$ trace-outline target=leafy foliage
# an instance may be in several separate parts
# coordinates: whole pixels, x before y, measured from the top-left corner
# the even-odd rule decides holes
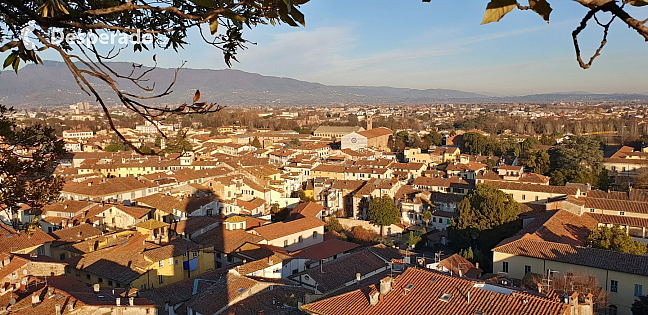
[[[181,154],[187,152],[192,151],[192,146],[186,137],[186,134],[180,130],[179,130],[175,136],[169,139],[166,145],[166,147],[162,152],[167,154],[172,153],[177,153]]]
[[[342,232],[343,229],[342,226],[337,218],[332,216],[333,217],[328,217],[326,220],[325,226],[325,230],[328,231]]]
[[[410,231],[409,234],[407,243],[409,247],[414,248],[422,239],[421,233],[415,233],[414,231]]]
[[[374,198],[369,204],[368,214],[369,222],[373,224],[381,226],[381,236],[383,231],[382,231],[384,226],[388,226],[394,224],[399,223],[401,219],[401,211],[395,203],[393,199],[387,195],[383,195],[382,197],[378,198]]]
[[[292,138],[288,143],[287,145],[289,148],[301,146],[302,144],[302,142],[297,138]]]
[[[608,227],[600,226],[593,230],[591,234],[588,238],[588,244],[595,248],[605,249],[638,255],[645,255],[647,251],[647,247],[646,244],[634,241],[626,232],[625,230],[618,226]]]
[[[21,203],[31,206],[33,214],[38,214],[43,205],[59,196],[59,192],[64,182],[62,178],[53,174],[57,161],[65,152],[62,140],[58,140],[52,128],[39,125],[35,125],[23,127],[18,127],[15,121],[7,116],[14,111],[0,104],[0,211],[16,211]]]
[[[472,191],[462,200],[458,209],[458,217],[452,225],[459,230],[472,229],[479,231],[490,229],[507,223],[517,219],[520,211],[519,204],[515,201],[511,195],[505,193],[498,189],[481,183],[476,189]]]
[[[262,149],[262,145],[258,137],[255,137],[251,143],[251,145],[255,147],[260,149],[261,147]]]
[[[603,152],[601,149],[601,143],[595,139],[589,137],[577,136],[565,140],[563,144],[550,150],[549,153],[551,157],[551,168],[554,170],[560,170],[595,171],[599,169],[603,156]]]
[[[426,210],[422,212],[422,214],[423,218],[426,223],[426,227],[428,225],[430,220],[431,220],[432,216],[432,212],[431,211],[426,209]]]
[[[633,315],[644,315],[648,314],[648,295],[643,295],[645,296],[638,297],[638,299],[632,304],[631,309]]]

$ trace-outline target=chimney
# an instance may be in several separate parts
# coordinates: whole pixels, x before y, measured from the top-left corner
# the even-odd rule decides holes
[[[70,300],[67,305],[67,308],[68,312],[72,312],[74,309],[74,301]]]
[[[116,306],[121,306],[121,298],[117,297],[116,300]]]
[[[539,291],[537,292],[542,293],[542,284],[540,283],[537,284],[538,290]]]
[[[60,304],[56,304],[55,307],[55,314],[57,315],[61,315],[61,306]]]
[[[372,294],[371,292],[369,296],[370,300],[370,305],[373,306],[377,305],[379,301],[380,292],[373,292]],[[381,283],[382,285],[382,282]]]
[[[93,285],[93,289],[95,293],[98,293],[100,289],[100,284],[97,283]]]
[[[382,295],[386,295],[391,291],[391,287],[392,281],[391,277],[386,277],[380,280],[380,294]]]
[[[585,303],[589,305],[591,310],[593,310],[593,294],[590,293],[586,295],[585,299]]]
[[[130,306],[134,306],[134,297],[129,297],[129,304]]]
[[[475,264],[475,268],[479,269],[479,262],[476,262]]]
[[[32,305],[38,304],[40,301],[40,296],[38,294],[34,293],[33,295],[32,293]]]
[[[578,298],[579,294],[578,292],[574,292],[569,298],[569,304],[573,307],[577,307],[578,305]]]

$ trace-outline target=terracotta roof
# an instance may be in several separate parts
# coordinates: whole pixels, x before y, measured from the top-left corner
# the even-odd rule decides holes
[[[595,190],[591,190],[587,192],[587,197],[598,198],[612,199],[621,200],[629,200],[628,195],[626,192],[609,191]]]
[[[596,228],[597,222],[593,218],[586,216],[579,216],[568,211],[564,210],[558,210],[540,227],[536,230],[533,234],[543,240],[560,243],[574,245],[583,245],[586,241],[592,230]]]
[[[171,225],[170,224],[153,219],[150,219],[145,221],[135,224],[136,227],[151,230],[161,228],[168,227]]]
[[[165,212],[171,214],[176,210],[190,214],[213,201],[217,197],[211,196],[205,196],[200,198],[188,197],[182,197],[168,196],[159,192],[158,194],[151,195],[135,199],[139,204],[148,206]]]
[[[285,221],[290,221],[295,220],[301,218],[311,217],[315,217],[320,214],[324,207],[314,202],[305,202],[307,203],[302,203],[298,205],[292,210],[288,216]]]
[[[620,211],[637,213],[648,214],[648,202],[621,200],[608,199],[598,198],[584,197],[585,203],[584,207],[590,209],[599,209],[615,211]]]
[[[235,272],[230,271],[227,275],[225,279],[221,279],[207,288],[202,290],[198,290],[197,294],[185,303],[185,306],[194,310],[202,314],[212,314],[226,306],[232,301],[243,296],[251,296],[251,290],[258,282],[249,278],[242,276]]]
[[[170,258],[183,255],[189,251],[198,249],[199,245],[190,241],[180,238],[174,238],[169,242],[165,244],[160,245],[160,247],[146,250],[143,252],[143,256],[154,262],[156,262]]]
[[[579,265],[620,272],[644,276],[648,276],[648,256],[643,256],[628,254],[620,252],[571,245],[526,238],[522,238],[496,247],[491,251],[542,259],[546,259],[570,264]]]
[[[486,181],[485,184],[500,189],[505,190],[528,191],[532,192],[549,193],[555,194],[574,195],[578,194],[578,189],[574,187],[559,186],[528,184],[516,182],[501,181]]]
[[[295,257],[301,257],[310,259],[318,261],[337,255],[347,252],[359,247],[359,244],[352,243],[337,239],[330,239],[323,242],[313,245],[292,253],[290,254]]]
[[[50,211],[71,213],[74,214],[78,212],[83,210],[88,207],[94,206],[97,204],[86,201],[66,200],[64,201],[55,202],[45,205],[43,208],[43,213]]]
[[[324,263],[321,268],[308,269],[302,272],[288,277],[295,279],[301,275],[307,275],[317,283],[317,290],[321,292],[326,292],[334,290],[344,286],[348,282],[352,281],[356,279],[356,274],[359,273],[363,276],[387,266],[387,262],[368,250],[362,250]]]
[[[381,127],[380,128],[376,128],[368,130],[356,132],[356,133],[361,135],[367,138],[374,138],[382,136],[389,136],[393,135],[393,131],[387,128]]]
[[[263,240],[263,238],[257,235],[252,234],[239,229],[235,230],[227,230],[225,226],[221,225],[194,238],[193,241],[205,246],[214,246],[214,249],[223,253],[229,253],[233,252],[244,244],[247,243],[257,243]]]
[[[250,275],[253,273],[275,265],[277,264],[281,264],[285,261],[293,259],[291,256],[276,252],[271,255],[265,258],[252,261],[248,262],[236,267],[235,268],[239,274],[244,275]]]
[[[54,231],[51,233],[58,242],[75,242],[102,235],[102,231],[99,230],[89,224],[84,224],[79,225]]]
[[[109,206],[120,210],[133,217],[133,218],[140,219],[147,215],[152,211],[150,208],[134,206],[126,206],[119,204],[111,204],[113,205],[109,205]]]
[[[277,222],[252,229],[262,237],[268,241],[298,233],[314,228],[324,226],[325,224],[322,220],[312,217],[307,217],[285,222]]]
[[[224,220],[218,216],[203,216],[201,217],[190,217],[185,220],[178,221],[171,223],[170,229],[174,231],[179,234],[191,234],[208,226],[217,222],[221,222]]]
[[[144,258],[143,251],[148,248],[157,247],[154,244],[144,243],[148,236],[139,234],[133,234],[127,241],[115,246],[88,253],[82,256],[77,256],[66,260],[70,265],[76,269],[83,270],[89,273],[119,282],[125,285],[130,283],[146,273],[148,268],[152,263]]]
[[[369,287],[304,305],[303,309],[318,315],[394,315],[425,314],[443,315],[474,314],[516,314],[539,315],[562,315],[567,314],[567,305],[561,302],[518,292],[514,294],[506,294],[507,289],[492,285],[484,285],[480,282],[420,269],[408,268],[405,272],[395,278],[391,283],[392,290],[379,300],[375,306],[370,306],[369,295],[380,292],[377,284]],[[470,292],[470,303],[467,303],[467,292]],[[447,301],[441,299],[444,294],[448,297]],[[408,291],[403,290],[409,285]],[[392,280],[385,277],[385,281]]]
[[[53,237],[41,230],[36,230],[32,231],[22,231],[0,235],[0,252],[4,252],[11,253],[20,251],[32,247],[36,247],[55,240]],[[14,230],[9,227],[1,223],[0,224],[5,231],[6,232],[10,232]]]
[[[610,215],[594,213],[586,213],[582,216],[589,216],[600,223],[609,224],[630,226],[633,227],[644,227],[648,228],[648,218],[640,218],[632,216],[628,216]]]
[[[278,285],[274,285],[272,290],[265,290],[255,294],[229,307],[225,313],[231,312],[238,315],[255,315],[262,314],[275,315],[304,315],[308,313],[293,307],[298,304],[298,301],[302,301],[306,294],[312,293],[313,291],[291,285],[287,286]]]
[[[440,261],[439,260],[439,264],[449,270],[454,274],[460,275],[468,278],[477,279],[481,275],[482,271],[480,268],[476,268],[471,262],[467,260],[463,257],[457,254],[454,254]]]
[[[156,185],[146,181],[140,181],[132,177],[114,177],[116,178],[100,179],[93,178],[79,182],[67,181],[60,192],[91,197],[101,197],[110,196],[126,192],[142,190],[156,186]]]
[[[211,271],[190,277],[192,278],[181,280],[155,289],[138,292],[142,296],[148,298],[154,301],[159,305],[163,305],[168,302],[172,306],[173,306],[188,300],[193,296],[194,285],[197,281],[197,288],[201,291],[211,286],[215,282],[207,281],[200,281],[198,279],[215,281],[222,284],[226,283],[227,269],[220,269]]]

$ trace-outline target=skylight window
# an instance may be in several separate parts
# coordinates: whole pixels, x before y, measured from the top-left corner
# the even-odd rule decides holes
[[[441,301],[445,302],[449,302],[449,298],[450,299],[452,295],[448,293],[444,293],[439,299]]]

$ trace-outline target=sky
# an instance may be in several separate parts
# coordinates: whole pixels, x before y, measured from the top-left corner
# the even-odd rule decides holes
[[[618,20],[613,23],[608,36],[608,43],[590,69],[582,70],[576,62],[571,33],[588,10],[574,1],[549,0],[553,9],[549,25],[535,12],[515,10],[506,15],[500,22],[480,25],[488,1],[433,0],[429,3],[413,0],[312,0],[299,9],[306,15],[306,27],[299,27],[262,25],[242,34],[255,44],[238,54],[238,62],[231,68],[263,75],[285,77],[331,85],[389,86],[421,89],[440,88],[499,95],[519,95],[540,93],[580,91],[598,93],[648,93],[648,58],[643,58],[648,47],[641,37]],[[173,51],[155,52],[160,67],[177,67],[186,59],[188,68],[226,69],[221,51],[204,43],[197,33],[191,33],[189,46],[177,53]],[[602,29],[592,22],[579,38],[585,61],[595,51],[601,41]],[[151,63],[151,55],[126,53],[119,60]],[[641,20],[648,17],[647,9],[633,7],[631,13]],[[599,13],[600,21],[608,21],[609,14]]]

